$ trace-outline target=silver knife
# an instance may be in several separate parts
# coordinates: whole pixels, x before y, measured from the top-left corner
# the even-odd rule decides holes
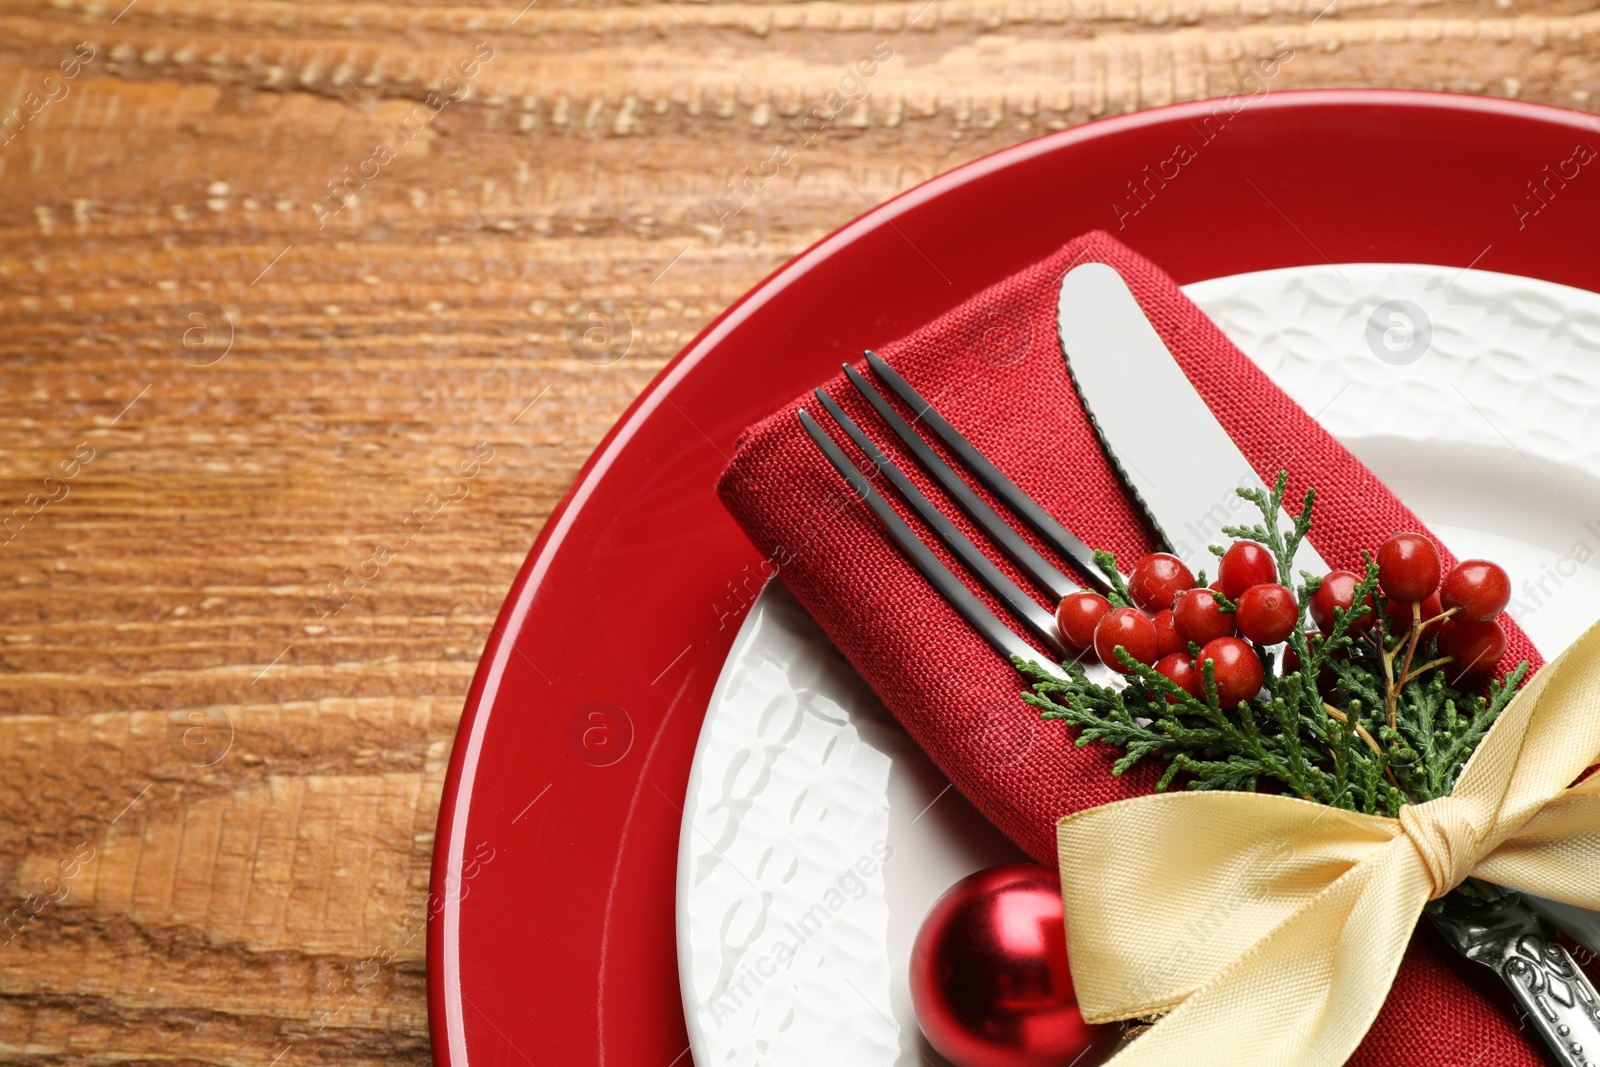
[[[1207,547],[1223,540],[1221,528],[1248,519],[1249,511],[1235,490],[1266,487],[1177,364],[1116,269],[1101,263],[1086,263],[1067,272],[1058,300],[1058,326],[1070,373],[1100,439],[1127,487],[1150,517],[1166,547],[1197,574],[1202,568],[1215,577],[1217,561]],[[1295,558],[1296,568],[1320,576],[1330,570],[1309,542],[1302,542]]]
[[[1195,572],[1216,567],[1207,545],[1221,540],[1220,526],[1239,524],[1237,489],[1265,487],[1163,342],[1120,274],[1107,264],[1089,262],[1066,273],[1058,299],[1058,329],[1069,372],[1109,458],[1167,546]],[[1492,903],[1462,908],[1454,900],[1428,911],[1436,926],[1460,953],[1497,971],[1562,1067],[1600,1063],[1600,997],[1567,952],[1548,936],[1551,925],[1594,953],[1600,953],[1600,914],[1508,890]],[[1294,560],[1296,568],[1319,576],[1330,569],[1308,542],[1302,542]]]

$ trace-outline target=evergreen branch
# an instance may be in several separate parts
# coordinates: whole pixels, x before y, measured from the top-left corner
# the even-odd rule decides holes
[[[1116,649],[1128,682],[1122,689],[1095,684],[1077,662],[1064,662],[1065,678],[1056,678],[1035,664],[1013,661],[1032,685],[1021,697],[1046,720],[1064,723],[1079,747],[1100,742],[1121,750],[1112,771],[1119,776],[1153,758],[1164,764],[1156,789],[1257,790],[1264,786],[1344,809],[1395,816],[1401,806],[1447,795],[1468,758],[1527,676],[1526,662],[1483,692],[1457,690],[1448,680],[1432,634],[1437,620],[1421,620],[1417,610],[1408,633],[1389,634],[1375,560],[1364,554],[1365,576],[1357,585],[1351,610],[1336,609],[1327,635],[1305,631],[1305,609],[1321,582],[1303,571],[1296,591],[1301,615],[1287,642],[1299,667],[1278,675],[1273,653],[1257,648],[1265,668],[1264,693],[1227,710],[1221,706],[1213,662],[1200,664],[1201,694],[1192,696],[1161,673]],[[1280,472],[1270,490],[1239,490],[1263,515],[1260,523],[1222,528],[1225,535],[1259,541],[1272,553],[1281,583],[1294,589],[1293,557],[1309,533],[1315,492],[1306,491],[1298,514],[1283,522],[1287,475]],[[1097,552],[1094,559],[1112,587],[1108,599],[1118,607],[1132,603],[1112,553]],[[1353,633],[1354,624],[1376,610],[1375,625],[1365,633]],[[1218,604],[1231,612],[1236,606],[1218,595]]]
[[[1119,569],[1114,554],[1105,550],[1096,550],[1093,555],[1094,562],[1106,578],[1111,588],[1106,597],[1114,607],[1132,606],[1133,602],[1123,577]]]

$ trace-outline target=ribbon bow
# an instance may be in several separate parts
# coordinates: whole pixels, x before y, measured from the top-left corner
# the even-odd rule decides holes
[[[1058,822],[1058,846],[1073,978],[1083,1016],[1094,1023],[1169,1013],[1115,1058],[1116,1067],[1191,1063],[1196,1049],[1211,1049],[1237,1067],[1292,1067],[1341,1063],[1355,1050],[1382,1006],[1424,905],[1472,876],[1590,909],[1600,908],[1600,773],[1570,784],[1600,759],[1600,623],[1518,693],[1481,742],[1449,796],[1401,809],[1399,819],[1363,815],[1285,796],[1222,792],[1166,793],[1133,798],[1069,816]]]

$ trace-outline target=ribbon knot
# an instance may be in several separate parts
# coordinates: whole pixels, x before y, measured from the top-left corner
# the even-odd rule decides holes
[[[1348,1060],[1381,1010],[1423,907],[1471,876],[1590,910],[1600,905],[1600,774],[1584,774],[1600,757],[1600,623],[1523,687],[1484,736],[1448,796],[1401,808],[1395,819],[1323,806],[1286,795],[1209,790],[1157,793],[1075,813],[1058,823],[1059,860],[1073,980],[1083,1018],[1092,1024],[1164,1013],[1164,1017],[1116,1055],[1114,1067],[1165,1067],[1198,1059],[1241,1067],[1323,1067]]]
[[[1428,871],[1433,887],[1430,899],[1438,899],[1451,891],[1471,874],[1480,857],[1478,832],[1466,816],[1466,806],[1458,798],[1447,796],[1419,805],[1406,805],[1399,810],[1398,820],[1405,837],[1416,850]]]

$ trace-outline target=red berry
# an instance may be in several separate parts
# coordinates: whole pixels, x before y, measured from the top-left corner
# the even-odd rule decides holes
[[[1152,618],[1157,634],[1157,656],[1162,657],[1177,653],[1187,654],[1187,645],[1177,634],[1173,619],[1173,611],[1168,609],[1156,613]]]
[[[1469,622],[1485,623],[1495,618],[1508,605],[1511,595],[1511,583],[1505,570],[1497,564],[1483,560],[1473,559],[1459,563],[1444,579],[1440,597],[1443,607],[1459,609],[1456,617]]]
[[[1098,623],[1094,632],[1094,648],[1102,663],[1119,673],[1130,673],[1113,651],[1120,645],[1137,662],[1149,665],[1156,661],[1157,637],[1154,624],[1149,616],[1135,608],[1124,607],[1111,610]]]
[[[1223,594],[1228,600],[1235,601],[1252,585],[1277,582],[1278,578],[1276,564],[1268,549],[1254,541],[1236,541],[1227,550],[1220,562],[1218,576]]]
[[[1197,697],[1202,697],[1202,686],[1201,675],[1195,667],[1193,660],[1186,652],[1168,654],[1158,660],[1154,669],[1170,680],[1178,687],[1190,695]],[[1168,699],[1169,703],[1178,703],[1177,699],[1169,695]]]
[[[1112,609],[1106,597],[1096,592],[1081,590],[1069,594],[1063,598],[1057,609],[1056,616],[1058,628],[1063,643],[1074,656],[1081,654],[1093,646],[1095,629],[1100,620]]]
[[[1377,551],[1380,587],[1387,598],[1409,602],[1420,602],[1438,589],[1441,572],[1440,556],[1434,543],[1423,535],[1409,532],[1394,533],[1384,541]]]
[[[1206,644],[1196,662],[1197,667],[1203,668],[1204,661],[1211,660],[1220,704],[1225,709],[1236,707],[1242,701],[1254,696],[1260,691],[1264,677],[1262,663],[1250,645],[1237,637],[1220,637]]]
[[[1451,671],[1458,676],[1488,671],[1496,665],[1504,653],[1506,645],[1505,635],[1498,621],[1478,622],[1462,621],[1452,617],[1440,625],[1437,640],[1439,652],[1452,658]]]
[[[1385,609],[1385,613],[1391,633],[1405,633],[1410,630],[1413,622],[1413,603],[1397,600],[1388,600]],[[1441,614],[1442,608],[1439,593],[1429,595],[1420,605],[1420,619],[1425,623]]]
[[[1311,597],[1310,613],[1318,628],[1325,633],[1330,632],[1334,625],[1334,611],[1336,607],[1349,611],[1353,608],[1355,590],[1363,580],[1358,574],[1345,570],[1334,570],[1327,575],[1318,589]],[[1360,618],[1351,620],[1345,632],[1353,635],[1370,629],[1375,623],[1375,606],[1369,593],[1365,603],[1371,610]]]
[[[1177,593],[1195,586],[1194,575],[1184,563],[1175,556],[1165,553],[1150,553],[1139,560],[1130,572],[1127,584],[1130,597],[1136,606],[1147,612],[1156,612],[1171,607]]]
[[[1241,634],[1246,638],[1259,644],[1270,645],[1285,641],[1299,621],[1299,608],[1291,591],[1280,584],[1264,583],[1251,586],[1241,595],[1237,603],[1237,624]]]
[[[1177,636],[1186,644],[1192,642],[1203,645],[1216,638],[1233,635],[1236,631],[1235,616],[1231,613],[1223,612],[1217,602],[1213,591],[1209,589],[1191,589],[1179,595],[1173,607],[1173,621]]]

